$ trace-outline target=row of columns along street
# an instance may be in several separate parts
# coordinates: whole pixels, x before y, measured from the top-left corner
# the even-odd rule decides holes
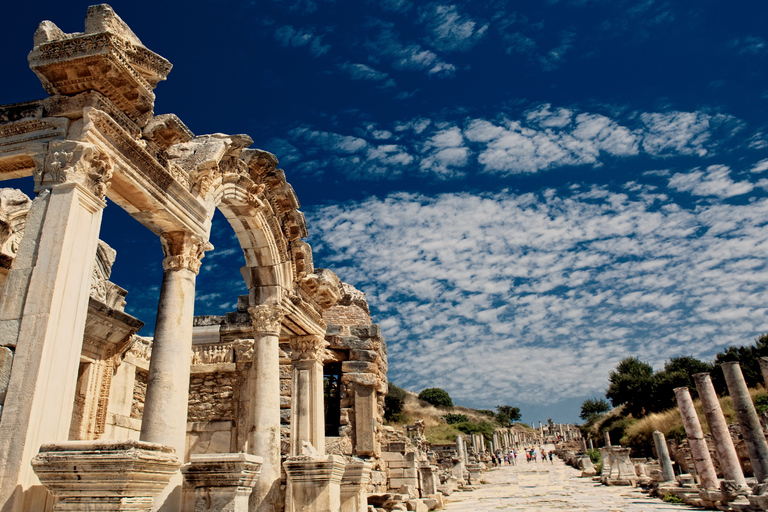
[[[506,465],[495,468],[483,474],[484,484],[476,486],[475,490],[454,493],[447,498],[445,512],[486,512],[502,510],[509,511],[544,512],[556,510],[565,510],[573,512],[654,512],[692,510],[702,510],[685,505],[665,503],[659,499],[651,497],[639,487],[606,486],[588,477],[580,477],[581,472],[567,465],[556,456],[552,462],[527,463],[518,459],[517,465]],[[555,448],[550,444],[544,448],[550,450]]]

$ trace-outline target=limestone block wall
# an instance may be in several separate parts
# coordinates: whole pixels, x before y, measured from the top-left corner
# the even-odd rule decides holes
[[[196,374],[192,375],[190,381],[188,413],[188,422],[210,422],[228,420],[234,420],[234,387],[236,376],[229,372],[212,372],[214,373]]]

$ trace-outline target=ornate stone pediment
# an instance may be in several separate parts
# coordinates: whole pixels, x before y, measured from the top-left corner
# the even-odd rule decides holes
[[[35,35],[35,46],[28,58],[31,69],[38,75],[43,86],[49,94],[73,95],[88,90],[96,90],[108,97],[126,114],[143,127],[152,117],[152,111],[155,97],[152,91],[160,80],[164,80],[172,67],[167,60],[145,48],[138,38],[108,5],[89,6],[84,33],[66,34],[50,21],[41,22]]]

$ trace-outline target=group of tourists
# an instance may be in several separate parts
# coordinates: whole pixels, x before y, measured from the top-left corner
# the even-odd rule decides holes
[[[524,450],[527,463],[533,462],[536,463],[539,459],[543,462],[546,462],[548,458],[551,464],[553,463],[554,455],[554,450],[547,451],[542,447],[537,448],[531,447]],[[492,462],[496,465],[516,465],[517,461],[518,453],[517,449],[514,449],[505,453],[499,450],[495,453],[491,453]]]

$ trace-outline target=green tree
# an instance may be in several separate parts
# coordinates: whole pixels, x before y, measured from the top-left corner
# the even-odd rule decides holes
[[[419,399],[436,406],[453,407],[452,401],[448,393],[444,390],[440,388],[427,388],[420,392],[418,396]]]
[[[510,426],[512,422],[516,421],[520,421],[521,417],[520,410],[518,407],[514,407],[507,405],[500,405],[495,407],[497,408],[496,418],[502,427]]]
[[[738,361],[746,382],[749,387],[753,387],[762,382],[762,377],[759,365],[759,357],[768,356],[768,334],[764,334],[755,340],[754,345],[737,347],[731,346],[723,352],[717,354],[715,358],[715,366],[718,366],[724,362]],[[712,378],[713,384],[718,393],[723,394],[727,393],[727,388],[723,374],[721,369],[717,368],[712,374]]]
[[[390,421],[396,421],[401,422],[405,419],[402,413],[406,396],[406,391],[390,382],[388,385],[388,392],[385,396],[385,405],[384,410],[385,416],[385,420]]]
[[[654,375],[653,397],[648,400],[647,412],[659,412],[674,407],[676,403],[674,389],[680,387],[688,387],[693,398],[697,397],[698,393],[692,376],[697,373],[708,373],[713,371],[713,365],[690,356],[681,356],[669,359],[665,364],[664,370]]]
[[[610,410],[610,405],[603,399],[591,398],[584,401],[581,406],[581,411],[579,415],[580,418],[588,422],[593,418]]]
[[[609,386],[606,392],[606,396],[614,407],[624,404],[626,413],[638,417],[642,416],[650,407],[654,393],[653,369],[650,364],[641,361],[633,355],[620,361],[615,370],[609,374]]]

